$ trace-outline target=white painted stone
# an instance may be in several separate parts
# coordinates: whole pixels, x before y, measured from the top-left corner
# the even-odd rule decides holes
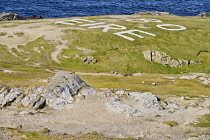
[[[132,30],[123,31],[115,33],[114,34],[129,40],[132,41],[136,40],[132,38],[122,34],[128,34],[136,36],[140,38],[145,38],[143,36],[133,33],[134,32],[138,32],[153,36],[157,36],[156,35],[151,33],[139,30],[136,29]]]
[[[106,32],[111,29],[118,30],[125,30],[127,27],[115,24],[109,24],[107,25],[101,25],[97,26],[89,27],[90,29],[99,28],[105,28],[101,31],[103,32]],[[117,27],[119,28],[116,28]]]
[[[54,23],[57,24],[61,24],[72,25],[76,25],[74,23],[79,23],[90,22],[92,23],[96,21],[93,21],[85,19],[70,19],[72,20],[60,21]],[[71,22],[75,22],[73,23],[69,23]],[[81,22],[82,21],[84,22]]]
[[[98,22],[100,23],[95,23],[87,24],[79,25],[82,27],[89,26],[93,26],[98,25],[105,24],[105,22]]]
[[[160,24],[155,26],[157,26],[157,27],[165,30],[174,31],[186,30],[187,28],[183,26],[172,24]],[[177,29],[171,29],[163,27],[164,26],[171,26],[180,27]]]

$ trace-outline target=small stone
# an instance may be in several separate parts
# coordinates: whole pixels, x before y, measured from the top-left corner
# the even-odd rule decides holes
[[[33,115],[38,112],[36,111],[22,111],[18,114],[23,115]]]
[[[75,57],[80,57],[80,55],[75,55]]]
[[[126,76],[134,76],[131,74],[125,74],[127,75],[123,75]]]
[[[116,94],[123,95],[128,95],[130,94],[125,91],[117,91]]]
[[[178,99],[183,100],[185,99],[185,97],[181,97]]]
[[[42,133],[49,133],[50,131],[50,129],[46,128],[44,128],[39,131]]]
[[[24,139],[28,139],[26,135],[24,135],[20,136]]]
[[[152,86],[156,86],[157,84],[155,82],[150,85]]]

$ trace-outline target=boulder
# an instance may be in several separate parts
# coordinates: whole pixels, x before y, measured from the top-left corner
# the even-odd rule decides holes
[[[83,59],[84,64],[93,64],[97,63],[97,59],[95,57],[91,56],[88,56]]]
[[[36,103],[40,100],[41,96],[38,94],[30,94],[24,98],[23,99],[21,102],[23,106],[27,107],[31,107],[35,106]]]
[[[172,58],[167,54],[166,53],[152,50],[145,50],[147,51],[143,51],[142,54],[145,56],[143,57],[149,61],[153,61],[160,64],[165,65],[167,65],[173,67],[179,67],[184,65],[188,65],[190,64],[190,60],[184,60],[182,59],[176,60]]]
[[[23,92],[21,90],[16,87],[13,87],[10,91],[5,97],[3,100],[2,105],[1,103],[1,107],[4,107],[11,103],[15,100],[16,100],[16,98]]]
[[[0,13],[0,21],[4,21],[13,20],[22,20],[25,18],[23,16],[13,13]]]
[[[34,107],[35,110],[44,108],[44,107],[46,103],[46,99],[42,97],[41,97],[40,101],[37,102]]]
[[[99,93],[93,88],[91,87],[84,87],[86,88],[82,88],[84,89],[78,93],[78,96],[86,96],[95,94]]]
[[[4,100],[5,96],[9,93],[10,90],[8,86],[5,86],[1,85],[0,88],[0,105]]]
[[[36,91],[34,92],[39,93],[40,91],[40,95],[46,99],[46,104],[55,109],[62,109],[66,107],[70,104],[74,102],[74,100],[73,96],[78,94],[80,92],[84,92],[85,95],[86,94],[90,94],[94,92],[96,93],[96,91],[89,86],[76,75],[77,74],[66,72],[68,71],[62,71],[60,72],[59,72],[49,80],[49,83],[45,86],[37,88],[34,90],[30,90],[32,91]]]

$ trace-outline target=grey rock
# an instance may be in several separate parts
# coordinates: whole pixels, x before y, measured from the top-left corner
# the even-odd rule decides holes
[[[97,59],[95,57],[91,56],[88,56],[83,59],[84,64],[93,64],[97,63]]]
[[[198,77],[197,75],[187,75],[179,77],[179,79],[183,79],[190,80],[194,79]]]
[[[43,86],[36,86],[34,87],[29,90],[28,89],[28,94],[41,94],[43,90]]]
[[[0,13],[0,21],[4,21],[13,20],[22,20],[25,18],[23,16],[13,13]]]
[[[25,94],[20,94],[23,92],[16,87],[15,87],[10,90],[10,88],[5,86],[0,86],[0,103],[2,107],[16,100],[16,103],[21,103],[23,106],[28,107],[34,107],[34,109],[39,109],[43,108],[46,104],[55,109],[63,109],[70,106],[76,100],[72,97],[77,95],[79,95],[78,94],[86,96],[88,95],[97,94],[97,91],[93,88],[89,86],[76,75],[74,73],[70,73],[66,71],[63,71],[59,72],[48,80],[48,84],[44,86],[37,86],[32,88],[26,92],[26,96]]]
[[[138,117],[142,116],[139,110],[136,109],[129,105],[125,104],[118,100],[112,100],[108,102],[107,101],[106,105],[108,109],[108,110],[113,111],[119,113],[123,113],[127,115],[129,117]]]
[[[168,112],[172,112],[171,113],[175,112],[175,111],[180,109],[180,107],[176,104],[172,102],[167,102],[167,104],[165,108],[166,110],[167,108]]]
[[[149,92],[142,93],[136,92],[131,92],[129,93],[131,97],[131,99],[132,97],[135,101],[141,103],[139,104],[147,108],[152,109],[156,111],[160,111],[164,109],[162,105],[161,107],[160,101],[159,103],[160,100],[157,96]]]
[[[30,115],[28,114],[32,115],[37,113],[37,111],[22,111],[18,114],[23,115]]]
[[[47,99],[46,101],[49,106],[50,107],[54,109],[64,109],[70,107],[70,105],[74,102],[71,100],[67,100],[60,98],[55,98],[53,99],[52,97],[51,99]]]
[[[142,54],[144,55],[145,59],[149,61],[153,61],[157,63],[159,63],[163,65],[167,65],[173,67],[179,67],[185,65],[189,65],[191,61],[190,60],[186,60],[180,59],[178,61],[173,59],[174,58],[172,58],[167,54],[166,53],[152,50],[145,50],[147,51],[143,51]]]
[[[129,93],[125,91],[121,90],[122,91],[117,91],[116,94],[123,95],[129,95]]]
[[[152,54],[151,50],[147,50],[141,53],[143,54],[145,59],[149,61],[152,61]]]
[[[24,105],[26,107],[32,107],[40,100],[41,96],[38,94],[30,94],[27,96],[21,101],[22,105]]]
[[[84,87],[80,93],[78,93],[78,96],[84,95],[85,96],[96,94],[98,93],[94,88],[90,87],[86,87],[85,89]]]
[[[8,86],[5,86],[1,85],[0,90],[0,105],[4,100],[5,96],[9,93],[10,90]]]
[[[86,95],[97,93],[95,89],[94,89],[89,86],[76,75],[74,73],[70,73],[66,71],[62,71],[60,72],[59,72],[49,80],[49,82],[46,86],[40,87],[38,91],[41,91],[40,95],[46,99],[46,104],[55,109],[61,109],[65,108],[65,105],[67,107],[75,101],[75,100],[73,97],[73,96],[78,94],[78,93]]]
[[[20,104],[18,103],[22,103],[20,102],[24,99],[24,95],[22,94],[16,98],[15,103]]]
[[[201,83],[207,85],[210,84],[210,78],[204,77],[199,77],[199,80],[204,81]]]
[[[44,107],[46,103],[46,99],[42,97],[41,97],[40,101],[37,102],[34,107],[35,110],[44,108]]]
[[[5,97],[3,101],[1,106],[3,107],[7,106],[7,104],[11,103],[23,92],[16,87],[13,87],[10,91]]]

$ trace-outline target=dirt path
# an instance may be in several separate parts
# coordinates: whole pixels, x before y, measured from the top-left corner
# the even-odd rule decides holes
[[[25,45],[29,42],[33,41],[38,38],[44,36],[45,39],[48,40],[52,41],[53,44],[55,44],[55,51],[51,53],[52,60],[58,63],[60,63],[61,62],[57,59],[62,50],[67,48],[70,43],[69,41],[62,39],[65,34],[62,30],[67,29],[74,29],[74,27],[69,26],[61,27],[57,27],[54,23],[57,21],[63,20],[61,19],[45,19],[41,20],[23,21],[13,21],[9,23],[1,24],[0,23],[1,32],[5,32],[7,34],[4,36],[0,36],[0,41],[2,45],[6,45],[9,51],[9,52],[15,56],[17,56],[15,53],[10,50],[13,48],[20,52],[23,50],[21,50],[16,46],[21,45]],[[19,33],[23,34],[20,36],[18,36],[18,32]]]

